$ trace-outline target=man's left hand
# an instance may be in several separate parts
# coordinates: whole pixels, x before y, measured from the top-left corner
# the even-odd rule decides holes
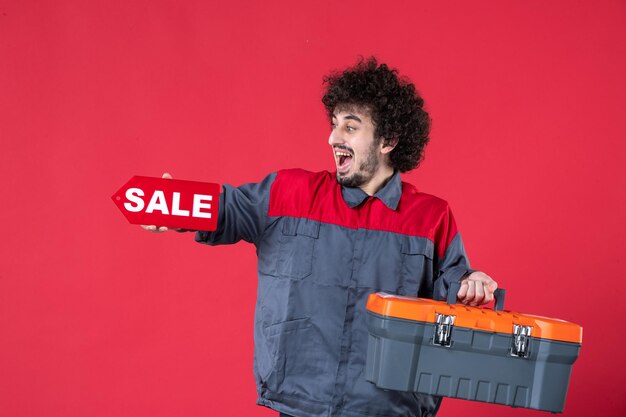
[[[480,271],[476,271],[468,275],[460,280],[461,286],[457,294],[458,301],[464,304],[472,306],[476,306],[488,303],[494,299],[493,294],[498,286],[496,282],[486,274]]]

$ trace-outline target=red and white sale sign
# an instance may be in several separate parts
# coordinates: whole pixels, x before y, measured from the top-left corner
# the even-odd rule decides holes
[[[192,181],[141,176],[134,176],[112,196],[113,201],[131,224],[153,225],[195,230],[210,231],[217,230],[219,196],[221,188],[219,184]]]

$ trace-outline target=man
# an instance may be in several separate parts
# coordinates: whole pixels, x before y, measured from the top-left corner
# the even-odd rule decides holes
[[[445,200],[423,193],[401,181],[400,174],[418,166],[428,139],[430,120],[423,108],[423,101],[410,82],[398,78],[397,72],[371,58],[345,71],[326,77],[324,101],[332,126],[329,142],[336,164],[336,173],[286,170],[269,175],[262,182],[235,187],[224,185],[220,200],[218,227],[214,232],[196,232],[196,241],[210,245],[234,243],[242,239],[256,245],[258,257],[258,294],[255,317],[255,375],[258,393],[258,402],[288,416],[303,417],[341,416],[351,417],[372,416],[434,416],[440,404],[439,397],[378,389],[364,378],[367,336],[365,303],[368,295],[375,291],[443,299],[450,283],[462,281],[457,298],[470,306],[491,302],[497,284],[484,273],[471,270],[451,212]],[[144,226],[149,231],[166,231],[164,227]]]

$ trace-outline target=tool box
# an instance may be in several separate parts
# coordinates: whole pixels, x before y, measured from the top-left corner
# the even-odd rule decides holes
[[[504,310],[504,290],[496,289],[494,309],[471,307],[456,302],[459,283],[450,286],[447,302],[413,297],[397,296],[379,292],[369,296],[367,306],[369,335],[366,369],[366,379],[382,389],[406,391],[549,411],[555,413],[563,410],[573,363],[578,357],[582,340],[582,326],[565,321],[526,314],[520,314]]]

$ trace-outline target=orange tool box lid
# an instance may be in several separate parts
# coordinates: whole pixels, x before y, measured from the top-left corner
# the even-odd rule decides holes
[[[486,308],[472,307],[461,304],[449,304],[445,301],[438,301],[422,298],[392,295],[381,292],[369,295],[366,309],[378,315],[430,323],[436,323],[436,315],[439,314],[455,316],[454,327],[458,326],[478,330],[509,334],[513,334],[513,325],[532,326],[530,337],[577,343],[582,344],[582,327],[571,322],[527,314],[523,314],[502,310],[494,310]],[[451,287],[450,292],[456,295],[455,287]],[[502,301],[504,297],[504,292],[499,293]],[[500,306],[503,308],[503,301]]]

